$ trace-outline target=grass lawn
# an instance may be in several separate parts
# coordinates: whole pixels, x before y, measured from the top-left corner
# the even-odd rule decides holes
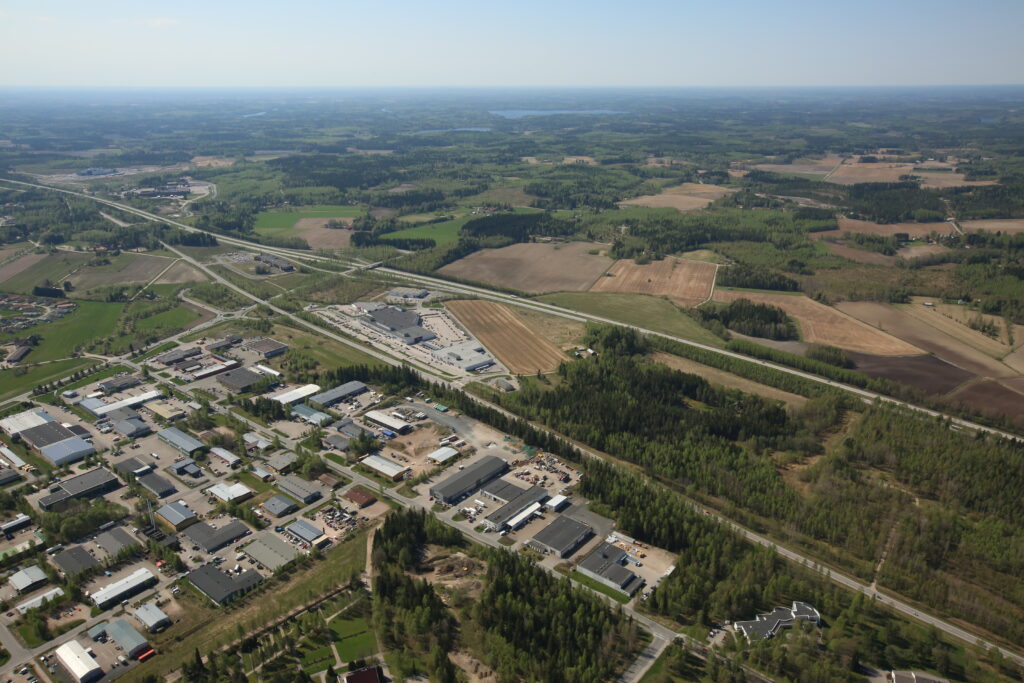
[[[347,662],[366,657],[373,654],[377,651],[377,644],[375,635],[364,618],[350,619],[342,619],[338,618],[330,621],[329,626],[336,636],[336,647],[342,662]]]
[[[260,235],[276,237],[290,237],[296,235],[295,225],[300,219],[307,218],[355,218],[363,215],[366,211],[362,207],[356,206],[326,205],[314,205],[316,206],[297,207],[289,209],[275,209],[259,213],[256,217],[254,229]]]
[[[16,334],[0,335],[0,343],[30,334],[38,335],[43,338],[27,358],[28,362],[37,362],[69,358],[76,347],[84,345],[94,339],[107,336],[114,330],[124,305],[120,303],[109,303],[86,301],[81,301],[78,308],[74,313],[53,322],[34,326],[26,330],[21,330]]]
[[[724,346],[724,342],[681,311],[668,300],[646,295],[634,294],[583,292],[562,292],[538,297],[537,300],[594,315],[719,347]]]
[[[136,324],[136,328],[140,331],[151,330],[160,327],[183,328],[192,323],[200,316],[194,311],[184,306],[178,306],[167,311],[145,318],[139,320]]]
[[[238,472],[228,478],[235,479],[252,489],[258,494],[267,491],[271,490],[271,484],[260,479],[250,472]]]
[[[440,223],[418,225],[398,231],[384,234],[380,236],[382,240],[401,238],[432,238],[439,245],[444,245],[457,240],[459,231],[464,224],[474,217],[472,215]]]
[[[0,371],[0,401],[8,400],[41,384],[45,384],[70,374],[79,369],[97,364],[99,360],[84,358],[63,360],[31,366],[26,366],[27,370],[24,374],[16,375],[14,370],[8,370]]]
[[[288,344],[292,350],[301,350],[311,356],[325,369],[333,369],[340,366],[358,365],[379,366],[382,362],[349,345],[326,338],[312,332],[276,324],[269,336],[280,341]],[[272,366],[280,370],[288,354],[275,358]]]
[[[571,579],[579,584],[608,596],[620,603],[624,603],[628,602],[630,598],[622,592],[612,589],[590,578],[583,575],[577,571],[573,571],[568,575]]]
[[[382,476],[365,466],[361,464],[355,464],[352,468],[353,470],[374,481],[385,488],[393,488],[399,483]]]
[[[66,276],[93,258],[91,254],[61,251],[47,256],[23,271],[0,283],[0,287],[4,291],[31,294],[34,287],[43,284],[44,280],[51,280],[58,287]]]

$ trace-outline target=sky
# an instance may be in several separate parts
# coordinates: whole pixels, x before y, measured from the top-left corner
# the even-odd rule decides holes
[[[514,0],[379,0],[372,2],[341,0],[178,0],[168,3],[109,0],[2,0],[0,10],[0,86],[113,87],[433,87],[658,87],[979,85],[1024,83],[1024,0],[618,0]]]

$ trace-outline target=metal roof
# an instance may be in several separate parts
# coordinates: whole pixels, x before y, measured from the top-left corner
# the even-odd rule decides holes
[[[228,601],[237,594],[252,588],[263,579],[255,570],[249,570],[236,577],[231,576],[210,565],[203,565],[190,572],[187,576],[188,580],[199,590],[212,600],[220,604]]]
[[[426,456],[427,459],[432,460],[438,463],[443,463],[452,458],[459,455],[459,451],[451,447],[446,446],[438,449]]]
[[[38,607],[45,601],[51,601],[64,595],[64,590],[58,586],[19,604],[16,608],[22,615],[31,609]]]
[[[37,449],[41,449],[47,446],[61,442],[74,437],[75,435],[70,429],[57,422],[53,421],[40,424],[24,430],[20,432],[21,439]]]
[[[548,492],[543,487],[532,486],[527,489],[523,489],[497,510],[486,516],[484,523],[495,528],[500,528],[509,523],[527,508],[548,499]]]
[[[319,426],[333,419],[330,415],[304,404],[295,405],[291,410],[291,414],[300,418],[312,424]]]
[[[456,499],[469,493],[508,470],[508,463],[499,457],[491,455],[486,455],[461,471],[454,474],[438,484],[430,488],[430,494],[446,502]]]
[[[586,571],[620,587],[624,587],[634,580],[636,575],[622,565],[626,555],[624,551],[617,547],[606,542],[602,542],[585,558],[577,565],[578,569]]]
[[[210,450],[211,455],[218,457],[230,466],[232,466],[240,462],[240,458],[224,448],[219,447],[215,447]]]
[[[130,547],[139,546],[140,542],[121,526],[99,534],[96,538],[96,543],[111,556],[115,556],[125,548]]]
[[[359,463],[391,479],[399,477],[411,468],[401,465],[374,453],[363,458]]]
[[[99,562],[81,546],[73,546],[60,552],[53,557],[53,561],[67,576],[73,576],[99,565]]]
[[[343,384],[318,394],[311,396],[309,400],[324,406],[329,406],[348,397],[360,394],[367,390],[367,385],[360,381],[350,381]]]
[[[565,516],[559,516],[535,535],[532,540],[540,544],[561,557],[565,557],[593,535],[593,531],[589,525],[583,523]]]
[[[232,502],[239,499],[244,498],[252,494],[253,490],[241,483],[227,484],[223,482],[219,482],[205,491],[225,502]]]
[[[83,646],[76,640],[70,640],[59,647],[53,652],[62,665],[79,681],[95,678],[102,670],[98,663],[91,657]]]
[[[157,581],[155,576],[148,568],[140,568],[134,572],[99,589],[92,594],[91,598],[96,605],[101,607],[120,600],[139,591],[149,583]]]
[[[48,445],[40,449],[40,454],[54,465],[58,467],[67,463],[75,462],[95,453],[95,447],[80,437],[76,436],[59,442]]]
[[[262,375],[246,368],[237,368],[218,375],[217,382],[236,392],[245,392],[256,383],[263,379]]]
[[[105,416],[113,412],[126,408],[133,408],[163,396],[161,391],[154,390],[133,396],[111,403],[103,403],[101,400],[97,406],[95,402],[86,399],[78,404],[85,408],[98,417]],[[85,401],[90,401],[88,405]]]
[[[294,453],[286,451],[272,456],[267,461],[267,466],[275,470],[282,471],[287,469],[298,460],[298,456]]]
[[[135,611],[135,616],[147,630],[152,630],[165,622],[169,621],[169,617],[159,608],[155,602],[148,602],[139,606]]]
[[[245,524],[238,520],[233,520],[227,524],[217,529],[204,522],[200,522],[192,525],[183,532],[187,538],[207,552],[215,552],[221,548],[248,534],[250,530]]]
[[[47,576],[43,570],[37,565],[32,565],[13,574],[8,580],[11,586],[20,593],[36,584],[47,581]]]
[[[137,482],[159,498],[164,498],[176,492],[175,486],[165,478],[155,473],[147,473],[137,478]]]
[[[305,503],[311,502],[323,496],[320,488],[311,483],[292,475],[287,475],[278,479],[277,486],[284,492],[294,496]]]
[[[9,435],[14,436],[28,429],[50,422],[54,421],[52,417],[42,408],[35,408],[19,413],[0,420],[0,428]]]
[[[293,560],[299,555],[299,550],[292,544],[285,541],[278,536],[266,533],[242,549],[246,554],[261,565],[273,571]]]
[[[301,540],[311,544],[323,535],[323,531],[307,521],[299,519],[285,527],[285,531],[290,534]]]
[[[148,640],[141,634],[123,618],[119,618],[110,622],[107,627],[107,635],[111,639],[125,652],[128,657],[133,657],[141,652],[144,648],[148,648]]]
[[[184,453],[189,454],[204,447],[202,443],[193,437],[176,428],[172,427],[163,430],[158,433],[159,438],[180,451]]]
[[[196,518],[196,514],[179,501],[175,501],[163,506],[157,510],[157,514],[171,524],[176,527],[187,520]]]
[[[286,496],[278,494],[265,501],[262,506],[268,513],[275,517],[280,517],[298,509],[298,505],[292,500]]]
[[[286,405],[305,399],[319,392],[321,386],[314,384],[308,384],[289,389],[270,396],[270,399]]]
[[[60,487],[73,497],[84,495],[114,483],[118,482],[117,478],[110,472],[104,468],[97,468],[69,478],[59,483]]]

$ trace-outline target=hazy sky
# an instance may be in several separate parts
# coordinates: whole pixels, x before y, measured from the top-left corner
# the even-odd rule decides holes
[[[181,0],[160,3],[114,0],[2,0],[0,10],[0,86],[700,86],[1024,84],[1024,0],[622,0],[614,2],[603,0],[380,0],[373,2],[338,0]]]

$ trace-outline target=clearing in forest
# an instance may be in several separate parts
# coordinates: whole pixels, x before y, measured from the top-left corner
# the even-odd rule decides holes
[[[562,351],[532,330],[505,306],[492,301],[476,300],[459,300],[445,303],[449,310],[514,374],[524,374],[553,371],[566,357]]]
[[[714,285],[717,266],[712,263],[667,257],[661,260],[641,265],[630,259],[616,261],[606,273],[592,286],[590,291],[644,294],[667,297],[682,306],[693,307],[702,303],[710,297]]]
[[[658,352],[651,355],[652,359],[673,369],[699,376],[711,383],[772,399],[781,401],[792,407],[799,407],[807,403],[807,398],[802,396],[771,387],[707,365],[668,353]]]

